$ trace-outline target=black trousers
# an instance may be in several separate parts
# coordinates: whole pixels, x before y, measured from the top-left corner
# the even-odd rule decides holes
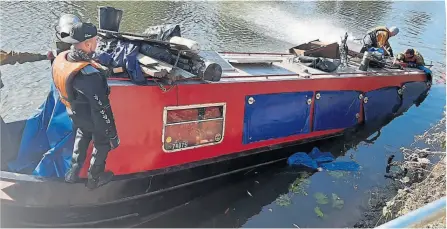
[[[106,160],[108,153],[111,149],[109,138],[107,136],[89,131],[82,128],[76,128],[76,134],[72,158],[72,167],[76,166],[80,168],[83,164],[86,158],[88,146],[92,140],[94,146],[90,163],[89,172],[88,177],[97,179],[103,170],[104,172]]]

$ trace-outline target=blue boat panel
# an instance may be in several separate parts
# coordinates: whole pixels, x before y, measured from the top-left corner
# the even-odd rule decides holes
[[[360,113],[361,101],[359,97],[361,93],[357,91],[320,91],[322,92],[317,92],[316,96],[314,114],[314,119],[313,126],[315,131],[328,130],[334,129],[347,128],[356,125],[358,121],[356,115]]]
[[[313,97],[313,92],[295,92],[291,93],[266,94],[258,95],[246,96],[244,120],[243,144],[270,139],[274,139],[309,132],[309,124],[310,105],[306,102]],[[249,103],[250,98],[253,98],[253,104]]]
[[[426,82],[407,82],[409,83],[405,83],[402,87],[402,104],[397,113],[400,114],[407,111],[415,102],[428,88]]]
[[[399,108],[401,104],[401,98],[398,92],[399,87],[386,87],[388,88],[383,88],[375,90],[365,93],[364,111],[365,123],[372,122],[372,121],[384,119],[393,115]]]

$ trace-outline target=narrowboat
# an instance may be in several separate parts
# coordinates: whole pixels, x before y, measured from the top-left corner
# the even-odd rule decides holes
[[[360,59],[361,54],[346,47],[346,37],[341,43],[327,44],[315,41],[294,47],[283,53],[250,53],[191,50],[191,45],[179,44],[180,35],[164,39],[145,34],[130,34],[102,26],[104,15],[100,15],[100,29],[103,43],[113,40],[132,45],[138,50],[134,57],[139,63],[136,67],[144,77],[144,82],[138,81],[135,69],[130,73],[129,64],[102,64],[113,71],[107,82],[111,88],[110,98],[121,142],[119,147],[109,153],[106,169],[114,172],[115,180],[94,190],[87,189],[84,185],[89,158],[84,165],[80,175],[83,179],[79,183],[71,184],[65,183],[63,177],[70,162],[74,137],[70,120],[53,86],[39,112],[30,119],[6,124],[2,128],[1,215],[2,226],[39,227],[64,227],[129,226],[141,221],[145,216],[157,214],[175,206],[170,205],[207,192],[205,188],[179,195],[176,191],[220,179],[230,175],[236,176],[259,166],[285,162],[286,154],[277,150],[341,136],[377,122],[401,115],[414,104],[418,105],[424,100],[431,86],[431,74],[425,69],[371,65],[365,66],[365,59]],[[157,57],[161,52],[170,54],[170,60]],[[158,55],[150,55],[149,49],[158,48]],[[102,13],[112,8],[100,8]]]

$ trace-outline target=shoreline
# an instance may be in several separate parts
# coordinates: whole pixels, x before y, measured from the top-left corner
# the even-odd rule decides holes
[[[421,135],[416,136],[414,143],[408,148],[402,147],[400,150],[404,157],[403,161],[392,161],[393,156],[389,157],[387,169],[389,173],[384,176],[391,179],[390,183],[384,186],[378,187],[371,193],[369,201],[369,208],[364,211],[362,217],[358,222],[354,224],[353,228],[374,228],[424,206],[429,203],[446,196],[446,114],[444,110],[444,117]],[[446,215],[433,221],[422,225],[425,228],[446,228]],[[426,148],[421,148],[414,146],[421,143],[425,144]]]

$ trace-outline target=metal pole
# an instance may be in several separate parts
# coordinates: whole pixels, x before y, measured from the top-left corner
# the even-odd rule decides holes
[[[420,208],[397,218],[380,226],[375,228],[397,228],[422,227],[431,222],[445,216],[446,210],[446,198],[445,196]]]

